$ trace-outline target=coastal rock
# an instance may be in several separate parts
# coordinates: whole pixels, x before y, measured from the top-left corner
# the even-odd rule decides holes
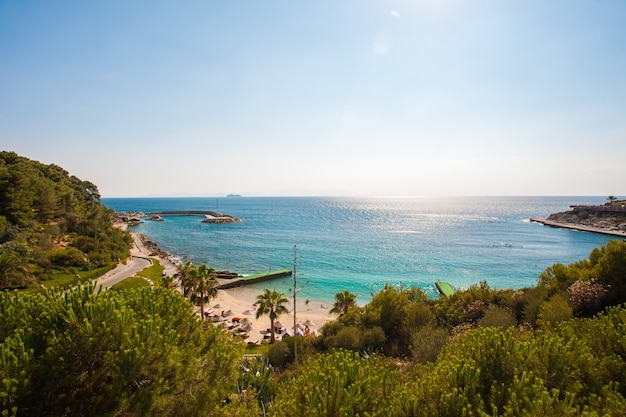
[[[149,252],[149,256],[159,256],[169,261],[171,256],[166,252],[159,248],[156,243],[155,243],[142,234],[137,234],[146,248]]]
[[[240,222],[240,219],[237,218],[233,216],[225,214],[220,214],[217,216],[208,214],[204,216],[206,217],[201,221],[204,223],[218,224],[223,223],[231,223]]]
[[[551,214],[547,219],[549,221],[559,223],[577,225],[595,228],[610,231],[619,231],[626,232],[626,207],[622,204],[609,204],[600,206],[571,206],[572,210],[565,212]]]
[[[242,276],[234,272],[226,271],[216,271],[216,275],[218,279],[232,279],[239,278]]]

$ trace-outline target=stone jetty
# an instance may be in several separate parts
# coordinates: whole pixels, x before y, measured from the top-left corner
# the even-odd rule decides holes
[[[231,223],[240,222],[241,220],[234,216],[213,211],[191,210],[178,210],[174,211],[163,211],[153,212],[147,213],[148,216],[157,217],[161,218],[171,216],[204,216],[203,223]]]

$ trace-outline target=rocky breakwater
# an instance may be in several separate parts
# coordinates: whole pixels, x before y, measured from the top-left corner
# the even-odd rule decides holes
[[[242,221],[234,216],[213,211],[197,210],[175,210],[173,211],[163,211],[146,213],[151,221],[152,220],[164,221],[163,217],[174,216],[202,216],[205,218],[201,221],[204,223],[234,223]]]
[[[597,206],[582,206],[584,205],[571,206],[571,210],[564,212],[551,214],[548,218],[534,218],[529,220],[549,226],[604,234],[617,236],[626,237],[626,200],[621,200]]]
[[[212,214],[205,214],[204,219],[201,221],[204,223],[211,223],[215,224],[222,223],[231,223],[240,222],[241,220],[236,217],[231,215],[218,213]]]

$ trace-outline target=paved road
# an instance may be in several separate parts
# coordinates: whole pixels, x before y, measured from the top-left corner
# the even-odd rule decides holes
[[[151,261],[145,258],[133,256],[129,262],[125,265],[120,265],[97,280],[96,287],[102,286],[108,288],[125,279],[133,276],[138,272],[150,266],[151,266]]]

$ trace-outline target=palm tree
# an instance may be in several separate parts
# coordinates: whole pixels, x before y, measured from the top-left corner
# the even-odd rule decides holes
[[[193,265],[191,261],[186,264],[180,263],[178,271],[178,278],[182,287],[184,296],[189,298],[193,303],[201,306],[201,316],[204,320],[204,305],[213,297],[217,294],[217,289],[218,283],[215,269],[210,268],[203,264],[198,266]]]
[[[217,294],[217,290],[218,282],[216,276],[216,272],[214,268],[210,268],[203,264],[193,270],[191,275],[192,277],[192,285],[189,297],[192,302],[201,306],[201,316],[203,320],[205,318],[204,309],[205,304],[213,297]]]
[[[2,252],[0,255],[0,289],[7,287],[14,283],[22,284],[27,276],[28,272],[23,263],[22,259],[14,253],[10,252]]]
[[[192,271],[197,267],[190,261],[186,263],[181,262],[178,266],[178,270],[176,275],[175,275],[179,282],[182,288],[184,297],[187,297],[189,292],[192,285],[191,286]]]
[[[347,290],[343,290],[345,291],[336,293],[335,298],[335,302],[332,309],[331,308],[330,313],[338,313],[342,315],[346,314],[349,308],[356,306],[356,295],[352,293]]]
[[[161,286],[165,288],[170,290],[174,290],[177,286],[176,282],[175,277],[170,275],[165,275],[167,276],[163,276],[161,282]]]
[[[271,291],[269,289],[265,289],[263,293],[257,296],[257,301],[253,304],[257,306],[256,317],[257,319],[266,314],[270,317],[270,333],[271,331],[270,343],[274,343],[275,339],[274,321],[282,314],[287,313],[288,311],[285,305],[289,302],[284,293],[275,290]]]

